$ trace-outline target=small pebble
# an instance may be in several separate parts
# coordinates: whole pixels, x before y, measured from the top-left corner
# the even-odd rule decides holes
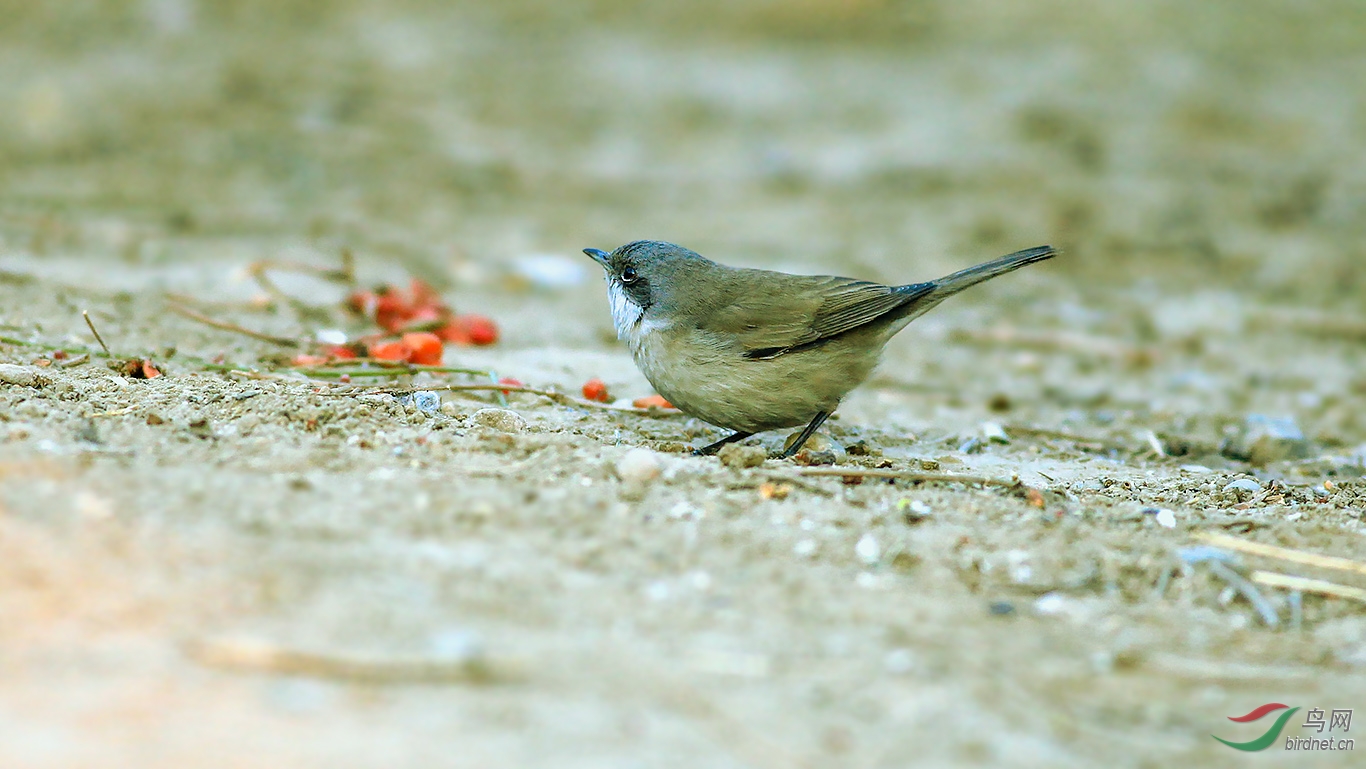
[[[913,500],[902,498],[896,504],[896,508],[901,514],[904,522],[910,524],[919,523],[929,518],[932,514],[932,509],[925,503],[919,500]]]
[[[436,413],[441,408],[441,400],[438,393],[431,391],[419,391],[412,394],[412,401],[419,411],[430,414]]]
[[[793,485],[785,483],[777,483],[766,481],[759,486],[759,495],[762,499],[769,500],[781,500],[787,498],[793,490]]]
[[[496,429],[505,432],[512,433],[523,432],[526,428],[526,421],[515,412],[506,409],[492,408],[485,408],[477,411],[471,417],[474,423],[480,425]]]
[[[868,444],[865,440],[860,440],[846,447],[846,453],[850,456],[882,456],[881,450]]]
[[[642,485],[650,482],[659,477],[662,471],[662,464],[655,452],[644,448],[632,448],[616,462],[616,471],[618,476],[623,482]]]
[[[46,383],[46,378],[42,376],[33,368],[11,364],[0,364],[0,383],[29,387],[38,387]]]
[[[1141,512],[1146,515],[1153,515],[1158,524],[1167,528],[1174,528],[1176,524],[1176,520],[1174,511],[1162,508],[1144,508]]]
[[[1225,492],[1237,490],[1245,491],[1255,493],[1261,490],[1261,484],[1254,480],[1249,478],[1239,478],[1225,485],[1223,489]]]
[[[1068,599],[1064,596],[1056,592],[1050,592],[1035,600],[1033,607],[1035,613],[1045,616],[1054,616],[1062,613],[1067,609]]]
[[[823,450],[804,449],[792,457],[793,461],[800,465],[807,466],[824,466],[836,464],[838,458],[835,452],[827,449]]]
[[[1198,545],[1177,550],[1177,555],[1183,563],[1191,565],[1211,561],[1216,561],[1233,564],[1238,560],[1236,555],[1228,551],[1210,545]]]
[[[1010,442],[1009,438],[1002,425],[994,422],[984,422],[981,426],[983,437],[988,442],[1006,443]]]
[[[855,583],[860,587],[866,589],[879,589],[885,586],[884,581],[878,575],[868,571],[863,571],[856,576]]]
[[[855,553],[862,562],[870,566],[877,564],[881,557],[881,548],[876,538],[870,533],[865,533],[858,541],[855,547]]]
[[[802,452],[830,452],[838,455],[844,453],[844,449],[828,435],[823,432],[816,432],[810,436],[802,447]],[[802,431],[796,431],[786,438],[784,444],[784,450],[789,449]]]
[[[760,466],[767,460],[768,454],[764,448],[758,446],[737,444],[729,444],[721,449],[717,455],[722,464],[735,470]]]

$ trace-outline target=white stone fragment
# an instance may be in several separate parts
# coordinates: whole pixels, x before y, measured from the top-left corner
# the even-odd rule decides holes
[[[1009,437],[1001,424],[993,422],[985,422],[981,424],[981,429],[984,439],[989,442],[1009,443]]]
[[[616,462],[616,471],[618,476],[623,482],[642,485],[655,480],[660,476],[663,466],[656,452],[643,448],[632,448]]]
[[[11,364],[0,364],[0,383],[29,387],[38,387],[46,382],[46,378],[40,375],[36,368]]]
[[[1249,478],[1239,478],[1225,485],[1223,489],[1225,492],[1239,490],[1255,493],[1261,490],[1261,484],[1254,480]]]
[[[878,563],[881,557],[881,548],[875,536],[871,533],[865,533],[858,541],[855,547],[855,553],[862,562],[870,566]]]
[[[1068,599],[1062,594],[1055,592],[1051,592],[1042,596],[1035,601],[1033,606],[1035,613],[1044,616],[1055,616],[1061,614],[1067,610]]]

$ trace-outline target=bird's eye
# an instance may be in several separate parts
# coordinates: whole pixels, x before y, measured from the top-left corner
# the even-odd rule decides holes
[[[621,281],[626,284],[634,283],[638,277],[637,271],[632,267],[627,267],[621,271]]]

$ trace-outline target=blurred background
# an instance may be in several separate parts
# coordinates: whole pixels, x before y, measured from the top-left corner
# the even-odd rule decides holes
[[[1320,306],[1360,306],[1366,229],[1366,111],[1366,8],[1353,0],[1215,2],[1036,2],[865,0],[395,2],[239,0],[32,3],[0,1],[0,232],[5,250],[149,264],[213,257],[231,243],[301,241],[328,248],[342,242],[374,256],[416,264],[435,280],[456,280],[458,261],[491,262],[528,252],[576,253],[585,244],[608,248],[639,236],[676,240],[724,261],[840,271],[903,281],[1045,241],[1068,249],[1068,274],[1082,284],[1145,282],[1182,292],[1218,287]]]
[[[31,366],[43,345],[89,346],[88,307],[114,348],[153,356],[167,377],[121,385],[100,362],[54,369],[68,387],[0,389],[0,730],[7,766],[797,766],[775,744],[820,766],[963,765],[1215,765],[1233,755],[1208,734],[1263,701],[1350,708],[1366,654],[1366,626],[1354,605],[1306,598],[1303,632],[1268,632],[1214,577],[1168,579],[1192,529],[1223,529],[1359,559],[1366,436],[1366,4],[1359,0],[690,0],[390,0],[0,0],[0,318],[5,360]],[[842,441],[866,440],[890,459],[1026,481],[1051,490],[1046,514],[1006,492],[867,484],[762,498],[718,465],[664,457],[685,469],[629,499],[612,466],[629,446],[684,448],[712,434],[705,426],[509,399],[530,426],[514,435],[472,425],[468,398],[438,423],[382,398],[334,409],[282,384],[204,375],[207,360],[262,367],[279,349],[168,313],[167,290],[195,295],[213,316],[290,337],[345,323],[337,285],[303,298],[331,313],[241,304],[257,290],[244,268],[267,257],[330,265],[349,247],[367,283],[427,278],[459,309],[495,317],[504,334],[493,348],[450,348],[446,359],[573,392],[595,376],[626,400],[650,392],[612,332],[603,289],[581,250],[640,238],[675,240],[721,262],[903,283],[933,278],[1014,250],[1051,242],[1065,255],[950,301],[891,343],[883,369],[845,402],[828,429]],[[372,686],[207,669],[184,652],[186,638],[234,632],[383,652],[464,649],[469,637],[527,663],[527,682],[502,686]],[[1063,591],[1076,621],[1027,616],[1042,590]],[[1275,479],[1301,484],[1281,508],[1246,489]],[[909,496],[934,514],[904,518]],[[1180,524],[1150,525],[1155,504]]]

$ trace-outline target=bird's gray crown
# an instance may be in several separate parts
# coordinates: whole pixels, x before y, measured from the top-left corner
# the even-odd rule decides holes
[[[584,249],[586,253],[603,267],[610,287],[618,289],[624,297],[643,311],[654,309],[667,310],[672,308],[680,294],[698,272],[715,266],[713,262],[686,248],[669,242],[644,240],[638,240],[623,245],[609,253],[594,249]]]

